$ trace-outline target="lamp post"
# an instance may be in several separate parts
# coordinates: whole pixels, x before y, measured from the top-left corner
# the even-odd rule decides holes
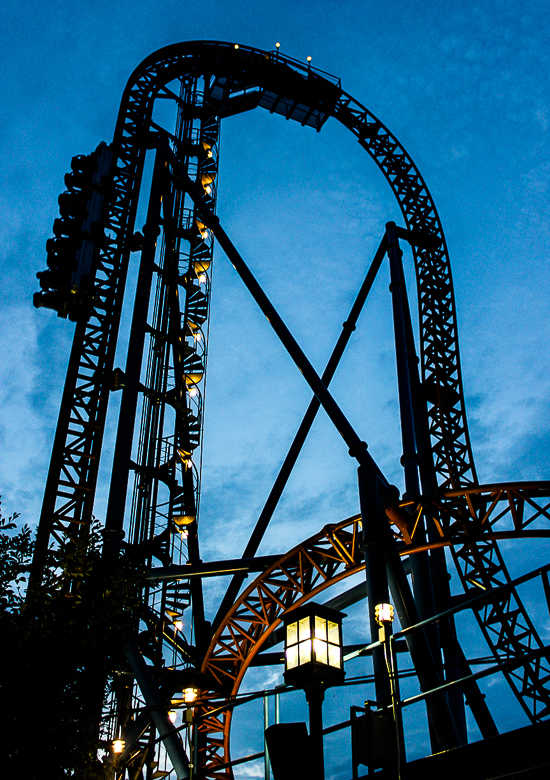
[[[404,745],[401,721],[401,711],[399,707],[399,688],[393,644],[392,643],[392,624],[394,617],[394,607],[388,603],[380,603],[375,606],[375,618],[379,628],[379,640],[382,644],[384,649],[384,654],[390,682],[393,718],[394,722],[397,751],[397,768],[398,780],[401,778],[401,766],[404,755]]]
[[[176,706],[182,710],[182,724],[180,728],[187,727],[189,737],[189,776],[190,780],[194,778],[198,770],[197,766],[198,750],[198,725],[195,719],[195,708],[201,695],[201,691],[208,687],[213,687],[206,677],[193,668],[188,668],[176,672],[180,694],[171,701],[172,706]]]
[[[388,603],[380,603],[375,606],[375,618],[379,628],[379,641],[385,644],[386,638],[386,629],[390,631],[394,616],[394,607]]]
[[[309,708],[310,736],[311,751],[314,763],[311,776],[315,780],[324,780],[323,726],[322,719],[322,705],[325,688],[343,683],[345,675],[343,664],[342,622],[344,614],[324,606],[313,603],[309,603],[285,615],[285,683],[304,689]]]
[[[125,749],[125,740],[119,738],[112,741],[112,751],[115,755],[123,753]]]

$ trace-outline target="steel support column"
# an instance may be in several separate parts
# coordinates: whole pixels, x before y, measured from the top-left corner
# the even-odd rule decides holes
[[[387,521],[384,511],[378,476],[373,470],[361,466],[358,470],[359,493],[363,530],[363,541],[368,604],[368,614],[371,638],[371,642],[377,641],[379,627],[375,617],[375,608],[377,604],[389,602],[386,549],[387,538],[384,532]],[[383,646],[374,647],[372,655],[375,679],[376,700],[379,707],[390,707],[392,703],[391,686]]]
[[[390,273],[390,289],[392,302],[395,342],[401,429],[403,452],[401,462],[404,470],[406,497],[414,498],[420,495],[417,448],[410,376],[406,323],[406,302],[407,298],[401,260],[402,255],[394,221],[386,224],[386,233]],[[414,597],[420,619],[425,620],[436,613],[429,556],[426,551],[411,557],[411,567]],[[434,662],[441,670],[441,652],[437,627],[431,626],[426,633]],[[417,522],[415,536],[420,544],[426,539],[426,532],[423,516]],[[433,752],[437,752],[440,748],[432,728],[431,735]]]
[[[109,531],[122,531],[123,527],[134,429],[139,389],[151,286],[154,268],[157,241],[160,231],[160,221],[164,190],[167,185],[166,174],[166,151],[160,145],[156,152],[146,223],[144,227],[145,240],[141,257],[126,364],[126,379],[122,397],[112,471],[111,485],[107,509],[105,529]]]
[[[419,618],[415,602],[389,527],[387,527],[386,534],[388,538],[387,548],[388,562],[388,577],[389,585],[402,629],[412,626],[419,622]],[[433,658],[429,643],[423,629],[411,632],[406,638],[409,650],[419,681],[422,692],[437,688],[443,683]],[[435,693],[426,701],[431,724],[437,736],[441,749],[449,749],[460,746],[460,740],[445,693]]]

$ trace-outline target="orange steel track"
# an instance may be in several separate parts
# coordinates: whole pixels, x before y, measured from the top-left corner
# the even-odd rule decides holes
[[[357,514],[336,524],[328,524],[317,534],[288,552],[258,577],[241,595],[214,636],[205,657],[201,671],[215,679],[220,690],[203,692],[197,711],[202,748],[201,775],[218,780],[232,778],[232,769],[226,766],[230,759],[231,702],[235,699],[245,673],[266,640],[281,623],[284,613],[302,604],[331,586],[363,569],[361,517]],[[403,557],[435,547],[473,546],[480,540],[550,537],[550,482],[520,482],[469,487],[464,489],[443,491],[431,497],[422,497],[417,503],[403,502],[386,510]],[[423,512],[435,519],[440,538],[429,544],[415,545],[416,523]],[[480,561],[479,569],[467,571],[464,576],[468,584],[488,589],[503,583],[493,580],[485,562]],[[491,646],[497,661],[503,660],[502,648],[494,641]],[[221,689],[227,699],[223,708],[218,705]],[[528,676],[527,665],[523,672]],[[523,629],[518,622],[518,632]]]

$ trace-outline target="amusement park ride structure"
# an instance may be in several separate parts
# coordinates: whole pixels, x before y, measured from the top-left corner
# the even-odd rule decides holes
[[[533,728],[550,715],[550,655],[521,600],[497,542],[550,536],[550,482],[478,485],[465,416],[451,269],[442,227],[428,189],[409,155],[382,122],[341,89],[340,80],[281,54],[223,42],[193,42],[169,46],[148,57],[132,74],[124,93],[112,144],[74,160],[48,249],[48,270],[38,274],[42,292],[35,294],[34,305],[53,309],[76,325],[38,533],[32,587],[38,585],[47,550],[88,540],[109,397],[120,389],[122,394],[104,534],[106,550],[130,543],[148,571],[127,668],[117,678],[104,708],[101,735],[112,754],[116,778],[188,777],[229,778],[241,760],[230,757],[231,720],[245,672],[282,639],[282,623],[327,588],[364,569],[367,581],[327,603],[342,609],[367,597],[371,646],[344,650],[344,661],[362,654],[372,656],[375,710],[394,713],[399,745],[400,713],[410,702],[398,698],[399,675],[387,656],[405,643],[425,701],[433,753],[468,747],[465,699],[484,741],[499,735],[477,681],[488,674],[503,675]],[[319,131],[330,117],[341,122],[378,165],[399,203],[404,226],[389,222],[323,375],[319,377],[232,243],[216,214],[220,121],[258,106]],[[225,254],[315,394],[240,560],[202,562],[198,548],[204,382],[208,350],[210,293],[214,238]],[[388,257],[396,355],[405,493],[391,486],[328,388],[379,269]],[[333,522],[283,556],[257,556],[259,546],[316,414],[322,406],[357,464],[360,515]],[[495,663],[474,674],[462,647],[454,615],[466,609],[474,615]],[[114,365],[129,258],[134,251],[141,254],[125,370]],[[417,348],[408,303],[400,242],[411,245],[418,293],[419,336]],[[217,614],[207,621],[201,580],[214,574],[232,575]],[[392,639],[388,624],[380,642],[377,608],[392,596],[401,628]],[[356,759],[373,770],[404,772],[405,756],[397,749],[383,760]],[[454,562],[465,593],[451,596],[447,564]],[[539,581],[549,601],[549,565],[522,579]],[[135,229],[139,205],[148,203],[143,233]],[[169,104],[175,124],[161,123],[159,106]],[[353,718],[342,727],[353,727],[355,744],[363,738]],[[190,632],[182,631],[184,611],[192,615]],[[144,195],[145,170],[150,171],[150,190]],[[258,576],[243,590],[244,579],[253,571]]]

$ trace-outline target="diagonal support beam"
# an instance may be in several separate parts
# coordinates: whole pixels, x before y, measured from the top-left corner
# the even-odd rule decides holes
[[[157,730],[171,761],[178,780],[187,780],[190,776],[189,761],[178,733],[169,719],[166,706],[148,667],[135,642],[131,642],[126,649],[126,655],[132,667],[136,679],[150,712],[151,718]]]
[[[211,231],[277,335],[290,356],[348,447],[351,456],[367,469],[373,469],[379,476],[386,489],[389,484],[369,452],[366,443],[362,441],[347,418],[334,399],[289,330],[221,225],[219,219],[205,202],[197,186],[190,178],[173,153],[169,152],[172,169],[180,175],[183,187],[188,193],[195,204],[205,223]]]
[[[257,521],[243,555],[243,559],[253,557],[258,549],[299,455],[320,407],[319,399],[314,396],[308,407]],[[347,319],[343,324],[341,332],[321,379],[324,385],[328,387],[352,334],[386,252],[386,236],[384,236],[374,257]],[[233,576],[213,622],[213,631],[218,627],[231,605],[235,600],[246,577],[246,572],[239,572]]]

